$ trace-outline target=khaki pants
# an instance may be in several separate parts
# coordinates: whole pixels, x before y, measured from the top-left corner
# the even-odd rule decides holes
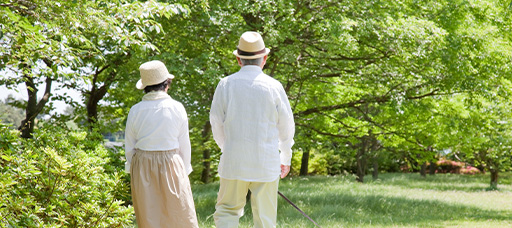
[[[132,159],[131,166],[131,185],[133,204],[138,228],[197,228],[198,224],[189,179],[186,173],[182,158],[177,154],[175,150],[167,151],[147,151],[137,150]]]
[[[243,214],[244,207],[246,203],[246,196],[249,189],[251,192],[251,203],[254,223],[254,227],[259,228],[265,228],[276,227],[277,207],[277,195],[279,178],[272,182],[250,182],[239,180],[232,180],[220,178],[220,187],[217,200],[216,209],[214,216],[215,223],[217,228],[234,228],[238,227],[239,219]]]

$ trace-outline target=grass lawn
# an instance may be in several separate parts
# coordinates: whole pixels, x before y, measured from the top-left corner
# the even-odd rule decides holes
[[[280,191],[291,200],[324,228],[331,227],[512,227],[512,174],[500,174],[499,191],[488,191],[490,175],[468,175],[438,174],[424,178],[420,177],[416,172],[411,174],[381,174],[379,180],[372,180],[371,176],[365,177],[366,183],[362,184],[355,182],[354,178],[349,176],[327,177],[291,177],[280,181]],[[214,227],[213,216],[218,187],[218,183],[192,186],[200,227]],[[288,227],[295,228],[315,226],[285,201],[279,197],[278,208],[278,227]],[[240,227],[252,227],[252,214],[248,203],[245,208],[245,214],[240,220]]]

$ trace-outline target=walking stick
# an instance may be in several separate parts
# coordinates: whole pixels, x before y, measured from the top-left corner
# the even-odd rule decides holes
[[[320,228],[322,227],[318,224],[305,213],[297,206],[290,200],[286,197],[279,191],[278,190],[278,194],[284,199],[291,205],[296,209],[305,217],[315,224],[315,225]]]

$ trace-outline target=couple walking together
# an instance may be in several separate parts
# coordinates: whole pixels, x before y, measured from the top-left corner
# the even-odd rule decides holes
[[[255,227],[276,227],[277,207],[277,196],[279,177],[284,178],[290,170],[293,140],[295,130],[293,116],[287,96],[280,82],[263,73],[263,69],[270,51],[265,45],[260,34],[255,32],[245,32],[240,38],[237,49],[233,52],[241,69],[237,72],[220,80],[216,89],[211,106],[210,119],[214,139],[222,151],[218,171],[220,178],[220,184],[214,216],[216,228],[237,227],[246,202],[246,195],[250,189],[252,210]],[[126,172],[130,172],[132,197],[138,228],[176,227],[181,228],[198,227],[197,219],[188,175],[192,172],[191,161],[191,147],[189,138],[188,119],[184,106],[166,93],[174,76],[168,72],[164,64],[159,61],[149,61],[139,67],[141,78],[135,86],[146,93],[141,101],[130,109],[125,129]]]

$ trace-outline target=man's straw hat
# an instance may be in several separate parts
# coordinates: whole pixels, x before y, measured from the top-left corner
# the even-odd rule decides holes
[[[240,38],[239,43],[237,50],[233,51],[234,55],[242,59],[256,59],[264,56],[269,54],[270,50],[266,48],[263,40],[260,34],[256,32],[249,31],[242,34]]]
[[[136,88],[142,90],[147,86],[156,85],[161,83],[168,79],[173,79],[174,75],[170,74],[163,62],[157,60],[153,60],[142,64],[139,68],[141,79],[136,83]]]

